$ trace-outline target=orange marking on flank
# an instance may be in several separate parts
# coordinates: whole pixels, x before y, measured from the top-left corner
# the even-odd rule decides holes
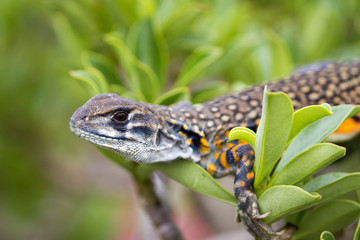
[[[229,136],[230,130],[227,130],[225,133],[226,138],[230,137]]]
[[[230,148],[235,146],[235,144],[231,142],[227,142],[226,145],[227,148]]]
[[[207,171],[210,175],[214,175],[213,174],[216,170],[216,166],[214,164],[210,163],[207,165]]]
[[[247,145],[248,143],[246,141],[242,140],[238,140],[238,145]]]
[[[206,139],[205,138],[201,138],[200,141],[202,145],[209,147],[209,145]]]
[[[229,169],[230,167],[227,162],[226,157],[226,153],[225,151],[221,153],[220,156],[220,162],[222,166],[226,169]]]
[[[254,172],[249,172],[248,174],[247,172],[246,178],[249,179],[253,178],[254,176]]]
[[[350,134],[356,132],[360,132],[360,122],[359,122],[352,118],[348,118],[350,119],[345,120],[341,126],[333,133],[336,134]]]
[[[232,153],[235,154],[236,150],[240,147],[237,145],[235,145],[231,150]],[[234,156],[235,156],[235,155],[234,154]]]
[[[260,122],[260,118],[256,120],[256,122],[257,126],[258,126]]]
[[[249,166],[251,162],[249,161],[251,160],[247,160],[245,163],[246,166]]]
[[[200,146],[200,154],[206,154],[210,152],[209,144],[208,143],[206,139],[205,138],[201,138],[200,141],[201,145]]]
[[[219,149],[222,147],[223,143],[223,141],[221,140],[217,140],[219,141],[214,142],[214,144],[218,150]]]
[[[216,151],[215,156],[214,154],[214,158],[216,161],[219,157],[220,153],[220,151]]]

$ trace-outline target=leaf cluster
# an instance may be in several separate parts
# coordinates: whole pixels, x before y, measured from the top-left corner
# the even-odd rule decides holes
[[[264,221],[272,222],[287,216],[286,220],[293,223],[299,227],[293,239],[313,239],[320,235],[322,230],[339,231],[360,216],[360,207],[359,200],[351,200],[343,194],[360,189],[360,172],[349,173],[337,172],[332,172],[312,178],[314,175],[338,159],[345,155],[345,148],[329,143],[322,143],[333,132],[348,118],[360,112],[360,106],[344,105],[331,108],[328,104],[306,107],[294,112],[290,99],[283,93],[268,93],[265,89],[264,96],[262,117],[256,134],[245,128],[234,128],[230,133],[229,140],[242,139],[249,142],[255,150],[255,162],[254,166],[255,176],[254,186],[257,193],[259,206],[262,213],[272,212]],[[354,240],[358,234],[358,229]],[[303,211],[310,208],[311,210]]]
[[[275,11],[274,15],[265,14],[258,4],[247,1],[226,0],[213,3],[206,1],[154,1],[139,0],[135,5],[132,1],[118,1],[104,0],[97,4],[88,4],[65,1],[58,3],[53,2],[52,7],[60,11],[54,18],[54,25],[58,37],[63,45],[68,47],[75,59],[82,54],[82,69],[72,71],[70,75],[87,82],[91,95],[107,92],[115,92],[132,99],[166,105],[182,100],[192,100],[195,104],[222,95],[227,92],[242,89],[245,85],[257,83],[283,75],[291,71],[296,64],[329,57],[341,40],[340,33],[335,34],[319,31],[318,28],[327,29],[325,25],[332,23],[331,27],[343,32],[346,19],[343,15],[347,16],[353,7],[350,3],[324,2],[315,2],[307,4],[280,2],[276,5],[266,4],[268,8]],[[108,80],[108,85],[104,86],[104,79]],[[84,53],[84,47],[91,50]],[[91,83],[91,79],[96,80],[96,84]],[[206,84],[200,84],[206,78]],[[75,26],[83,30],[75,30]],[[322,39],[328,39],[325,44]],[[89,38],[93,39],[90,45]]]

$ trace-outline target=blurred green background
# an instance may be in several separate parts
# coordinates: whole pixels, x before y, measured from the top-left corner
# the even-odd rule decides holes
[[[92,146],[72,135],[68,127],[68,121],[74,111],[97,91],[70,76],[70,70],[74,77],[106,77],[111,84],[109,89],[131,98],[167,104],[180,99],[189,99],[195,102],[201,102],[217,96],[290,73],[295,67],[324,59],[341,59],[360,56],[360,2],[356,0],[339,1],[335,0],[270,1],[260,0],[220,0],[216,1],[164,0],[81,0],[77,1],[67,0],[0,0],[0,105],[1,109],[0,138],[0,239],[138,239],[130,233],[137,230],[131,223],[139,222],[134,187],[126,172],[101,157]],[[358,170],[359,151],[349,143],[350,158],[356,159],[349,164]],[[125,47],[120,50],[113,46],[114,36],[121,40]],[[151,81],[150,92],[135,90],[148,89]],[[94,72],[94,65],[103,72]],[[214,228],[216,233],[225,229]]]

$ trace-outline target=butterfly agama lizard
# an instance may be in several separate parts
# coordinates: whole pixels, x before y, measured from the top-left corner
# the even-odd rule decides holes
[[[70,121],[70,128],[78,136],[101,147],[109,149],[133,161],[146,164],[163,161],[170,161],[180,158],[196,162],[215,178],[235,174],[234,191],[238,204],[237,211],[237,221],[242,221],[249,232],[254,236],[266,239],[278,233],[261,221],[267,214],[260,215],[257,204],[257,198],[253,190],[254,171],[253,173],[254,152],[251,146],[241,141],[227,141],[229,130],[237,126],[244,126],[256,130],[261,114],[262,97],[265,84],[252,87],[240,92],[232,93],[198,105],[193,105],[181,102],[172,106],[163,106],[129,100],[112,93],[98,95],[92,98],[75,112]],[[276,82],[267,83],[269,91],[283,91],[291,98],[295,110],[308,105],[327,103],[332,105],[349,104],[360,104],[360,60],[342,62],[327,62],[311,65],[298,70],[288,77]],[[352,124],[351,128],[360,132],[360,124],[359,115],[344,124]]]

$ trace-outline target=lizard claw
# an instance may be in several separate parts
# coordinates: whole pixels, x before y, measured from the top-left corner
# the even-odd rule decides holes
[[[249,233],[250,233],[255,237],[259,237],[264,240],[269,240],[276,239],[284,232],[282,231],[278,232],[274,230],[269,226],[261,220],[265,218],[271,214],[271,211],[261,215],[259,212],[258,208],[256,195],[252,192],[248,192],[240,195],[238,199],[238,206],[236,216],[236,222],[242,222]]]

